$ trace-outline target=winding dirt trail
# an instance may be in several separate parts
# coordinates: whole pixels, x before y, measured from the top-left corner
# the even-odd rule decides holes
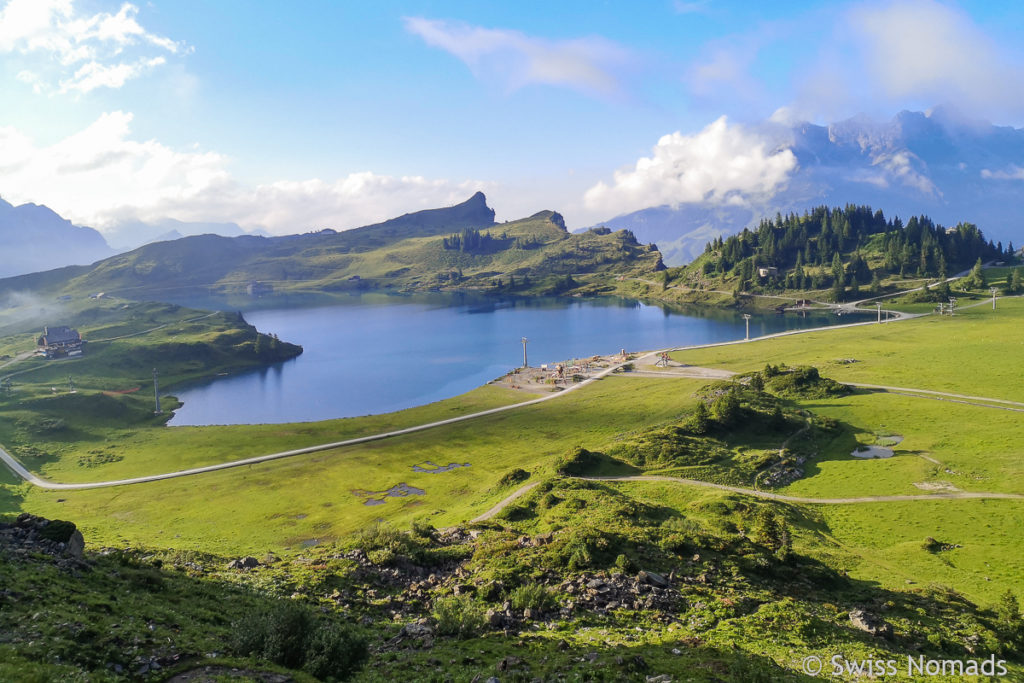
[[[834,505],[944,499],[1001,499],[1024,500],[1024,495],[1008,493],[970,492],[946,492],[926,494],[887,495],[832,498],[821,498],[793,496],[696,480],[656,475],[640,475],[625,477],[574,477],[578,479],[592,481],[645,482],[656,481],[671,482],[694,487],[715,489],[770,500],[795,503]]]
[[[837,505],[933,500],[944,499],[997,499],[1024,500],[1024,495],[1008,493],[966,492],[940,492],[929,494],[886,495],[837,498],[820,498],[785,495],[748,488],[731,486],[697,480],[657,475],[638,475],[621,477],[568,477],[572,479],[603,482],[667,482],[700,488],[715,489],[762,499],[791,503]],[[536,487],[541,482],[534,482],[523,486],[482,514],[474,518],[470,522],[480,522],[493,518],[509,505]]]

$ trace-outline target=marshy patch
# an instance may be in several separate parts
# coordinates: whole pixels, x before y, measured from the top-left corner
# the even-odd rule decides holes
[[[386,502],[386,498],[403,498],[412,495],[425,495],[425,490],[400,482],[400,483],[384,491],[371,491],[360,489],[353,489],[351,493],[357,497],[365,498],[364,505],[371,506],[380,505]]]
[[[471,466],[471,463],[450,463],[447,465],[439,465],[430,461],[424,461],[422,465],[417,464],[411,467],[413,471],[419,473],[428,473],[433,474],[445,472],[458,468]]]
[[[850,452],[853,457],[864,459],[881,459],[893,457],[894,451],[890,448],[875,445],[871,446],[861,445]]]
[[[864,459],[881,459],[893,457],[894,453],[893,447],[901,443],[905,438],[899,435],[882,435],[876,437],[875,444],[871,445],[859,445],[850,453],[854,457]]]

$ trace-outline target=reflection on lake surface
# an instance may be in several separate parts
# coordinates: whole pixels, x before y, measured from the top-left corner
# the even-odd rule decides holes
[[[170,391],[185,402],[171,421],[172,425],[275,423],[317,420],[388,412],[423,404],[464,393],[522,364],[521,338],[527,336],[530,365],[627,350],[638,351],[743,338],[744,322],[739,312],[695,307],[671,309],[622,299],[494,299],[462,295],[433,294],[409,297],[374,295],[353,296],[350,302],[326,307],[269,309],[246,312],[245,318],[261,331],[304,346],[304,353],[295,359],[263,369],[187,387],[173,387]],[[750,319],[751,337],[785,330],[851,322],[823,312],[805,317],[770,313]]]

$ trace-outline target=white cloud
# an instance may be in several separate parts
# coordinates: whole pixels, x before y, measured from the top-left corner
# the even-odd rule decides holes
[[[998,170],[994,171],[989,169],[982,169],[980,173],[981,177],[986,179],[1005,180],[1024,180],[1024,168],[1013,164],[1006,170]]]
[[[652,156],[640,158],[633,168],[615,172],[613,184],[609,185],[602,181],[590,188],[584,195],[584,202],[588,209],[616,215],[653,206],[703,202],[718,204],[745,204],[769,198],[784,187],[791,174],[797,169],[797,159],[790,149],[782,148],[762,134],[738,125],[730,125],[723,116],[696,134],[687,136],[677,132],[662,137],[653,149]]]
[[[138,8],[130,3],[124,3],[116,14],[103,12],[85,16],[76,11],[73,0],[9,0],[0,11],[0,55],[10,54],[30,63],[16,75],[18,80],[30,84],[35,92],[65,93],[72,91],[85,93],[99,87],[120,88],[129,80],[165,62],[165,54],[176,54],[186,50],[182,43],[151,33],[141,26],[136,19]]]
[[[1018,86],[1024,73],[997,51],[991,38],[985,35],[965,13],[932,0],[905,0],[882,5],[869,5],[852,11],[851,21],[872,79],[885,94],[891,97],[922,97],[940,100],[967,98],[992,104],[1020,101]]]
[[[407,16],[404,20],[406,30],[420,37],[429,45],[445,50],[464,62],[478,79],[490,83],[497,83],[510,92],[530,84],[565,86],[590,94],[613,95],[621,90],[621,84],[616,72],[631,60],[628,50],[611,41],[598,37],[554,41],[530,36],[514,30],[482,28],[463,23]]]
[[[134,63],[122,63],[108,66],[95,61],[91,61],[85,64],[76,71],[73,76],[60,82],[60,93],[75,91],[86,93],[100,87],[107,87],[115,89],[122,87],[124,83],[155,67],[166,63],[164,56],[150,59],[142,59]]]
[[[965,114],[985,117],[1016,116],[1024,112],[1024,93],[1018,85],[1024,80],[1024,56],[1017,45],[1003,45],[975,22],[970,15],[956,7],[931,0],[900,0],[858,4],[836,17],[830,31],[823,31],[818,53],[804,72],[797,72],[797,106],[811,115],[837,117],[873,108],[876,113],[906,108],[919,109],[939,103],[951,103]]]
[[[915,169],[913,162],[921,163],[917,157],[908,151],[902,150],[897,152],[880,156],[873,160],[873,164],[885,169],[891,177],[897,180],[904,185],[918,190],[924,194],[938,196],[942,194],[930,179]]]
[[[408,212],[462,202],[477,189],[491,189],[485,182],[456,182],[412,176],[397,177],[366,172],[353,173],[336,180],[280,181],[252,187],[236,181],[228,170],[229,159],[215,152],[177,151],[154,140],[142,141],[131,139],[131,114],[118,111],[104,114],[87,128],[50,146],[37,146],[29,136],[11,127],[0,127],[0,190],[7,201],[43,203],[74,222],[103,229],[132,220],[155,221],[164,218],[204,222],[235,222],[248,229],[262,228],[278,235],[325,227],[343,229],[371,223]]]

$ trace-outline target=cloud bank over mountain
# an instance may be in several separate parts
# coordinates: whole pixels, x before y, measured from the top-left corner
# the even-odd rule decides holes
[[[688,136],[677,132],[662,137],[655,146],[651,156],[639,159],[633,168],[616,171],[612,185],[600,181],[586,192],[584,199],[588,209],[621,213],[627,211],[665,204],[675,207],[684,203],[700,203],[744,205],[770,198],[784,187],[791,174],[797,170],[797,158],[790,149],[777,147],[768,136],[742,126],[728,124],[724,115],[697,134]]]
[[[976,222],[992,239],[1020,242],[1018,207],[1024,202],[1024,130],[970,120],[951,110],[940,108],[927,112],[902,112],[886,123],[860,116],[824,126],[803,122],[780,123],[778,119],[742,133],[749,161],[739,166],[749,171],[747,191],[717,178],[715,169],[723,164],[719,145],[690,143],[685,154],[671,156],[679,164],[655,163],[660,154],[637,161],[637,169],[671,168],[667,181],[664,173],[619,172],[614,186],[595,184],[586,197],[621,198],[622,213],[600,224],[633,230],[641,240],[657,242],[670,263],[684,263],[700,252],[708,238],[737,232],[765,215],[802,211],[816,205],[866,204],[901,217],[924,213],[947,225],[962,221]],[[709,179],[701,194],[679,186],[686,175]],[[632,197],[662,199],[641,211],[630,211]],[[711,127],[693,139],[699,140]]]
[[[43,203],[76,223],[94,226],[102,232],[117,231],[121,225],[143,222],[158,224],[166,220],[209,223],[236,223],[246,229],[285,234],[326,227],[344,229],[372,223],[392,215],[456,203],[475,191],[490,188],[487,183],[470,181],[460,182],[416,176],[393,176],[360,170],[332,180],[312,178],[247,185],[236,180],[230,171],[230,158],[215,152],[193,149],[177,150],[154,140],[136,140],[131,131],[132,113],[117,111],[104,114],[85,129],[49,145],[40,145],[14,127],[0,127],[0,174],[3,180],[3,196],[14,201]]]

